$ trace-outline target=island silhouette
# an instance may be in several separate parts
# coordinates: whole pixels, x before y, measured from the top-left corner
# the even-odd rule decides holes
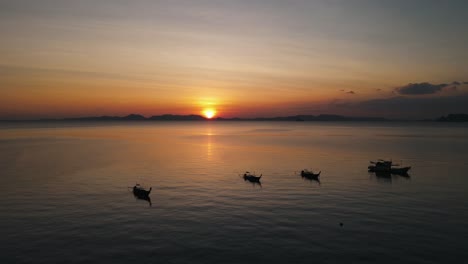
[[[297,115],[291,116],[269,117],[242,118],[236,117],[230,118],[218,117],[210,119],[200,115],[176,115],[172,114],[156,115],[147,118],[139,114],[131,114],[123,117],[115,116],[80,117],[74,118],[53,119],[54,120],[77,121],[387,121],[388,119],[381,117],[350,117],[339,115],[322,114],[320,115]],[[47,120],[52,120],[50,119],[44,119]]]
[[[356,121],[371,122],[394,121],[426,121],[449,122],[468,122],[468,114],[450,114],[432,119],[415,120],[405,119],[392,119],[381,117],[362,117],[337,115],[331,114],[309,115],[277,116],[279,117],[264,117],[244,118],[236,117],[230,118],[218,117],[210,119],[203,116],[194,114],[186,115],[167,114],[159,115],[154,115],[150,117],[146,117],[140,114],[131,114],[124,116],[91,116],[83,117],[61,118],[34,119],[24,120],[0,120],[5,122],[26,121],[105,121],[297,121],[320,121],[324,122],[329,121]]]
[[[446,116],[443,116],[437,119],[437,121],[442,122],[468,122],[468,114],[450,114]]]

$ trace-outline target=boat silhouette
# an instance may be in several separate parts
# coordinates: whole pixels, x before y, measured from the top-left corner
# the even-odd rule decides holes
[[[256,176],[256,175],[251,173],[247,171],[247,172],[244,173],[243,177],[244,181],[254,182],[258,182],[259,183],[262,176],[262,173],[260,176]]]
[[[305,178],[314,178],[312,179],[320,177],[321,171],[320,171],[317,173],[313,173],[313,171],[310,171],[306,169],[301,171],[301,176]]]
[[[146,190],[138,184],[136,184],[132,189],[133,194],[135,197],[135,198],[149,202],[150,206],[152,205],[151,200],[151,199],[149,196],[150,192],[151,193],[152,188],[151,186],[149,190]]]
[[[382,173],[396,174],[400,175],[405,176],[411,168],[410,166],[406,167],[401,167],[400,168],[398,164],[393,164],[393,162],[391,161],[379,159],[378,161],[370,161],[371,165],[368,166],[368,170],[369,172]]]

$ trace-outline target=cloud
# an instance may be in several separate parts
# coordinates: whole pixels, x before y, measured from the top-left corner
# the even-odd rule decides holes
[[[443,88],[449,86],[446,84],[433,84],[426,82],[422,83],[410,83],[407,85],[400,87],[396,88],[395,90],[398,94],[405,95],[419,95],[434,94],[440,92]]]
[[[259,116],[281,116],[303,114],[307,115],[330,114],[334,114],[348,116],[381,117],[412,120],[423,119],[432,119],[452,113],[468,113],[468,92],[458,91],[457,93],[451,94],[447,94],[444,96],[408,96],[396,95],[386,98],[376,98],[360,101],[356,101],[354,96],[341,97],[325,102],[297,102],[274,106],[279,111],[271,114],[271,110],[265,110],[265,113],[255,112]]]
[[[371,116],[410,120],[419,119],[432,119],[452,113],[468,113],[468,91],[454,85],[441,85],[442,92],[431,96],[408,96],[399,94],[397,90],[391,90],[393,94],[387,94],[386,90],[382,89],[384,92],[374,95],[387,95],[390,97],[373,98],[357,100],[358,96],[341,96],[325,103],[317,102],[312,103],[308,102],[299,102],[286,106],[288,111],[291,115],[298,114],[335,114],[347,116]],[[345,90],[342,94],[346,94],[352,90]]]
[[[414,97],[396,96],[389,98],[373,99],[351,105],[347,105],[350,107],[361,112],[390,117],[407,118],[435,118],[435,117],[451,113],[468,113],[468,94],[463,94],[461,95],[457,95],[438,97]],[[341,106],[345,106],[343,103]]]
[[[344,89],[339,90],[344,93],[350,94],[354,94],[352,95],[356,94],[354,91],[350,90],[351,91],[347,91]]]
[[[427,82],[419,83],[410,83],[404,86],[395,88],[394,90],[394,94],[401,95],[423,95],[434,94],[446,91],[452,92],[457,90],[457,86],[464,84],[468,84],[468,82],[453,81],[452,83],[432,84]]]

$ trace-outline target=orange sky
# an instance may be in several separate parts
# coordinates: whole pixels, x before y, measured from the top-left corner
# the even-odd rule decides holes
[[[12,2],[4,5],[0,12],[0,90],[0,119],[89,116],[94,115],[122,115],[138,113],[148,116],[168,113],[177,114],[199,114],[207,107],[215,108],[221,117],[244,117],[307,114],[388,115],[388,108],[396,101],[409,105],[419,104],[430,109],[435,108],[425,102],[442,99],[440,114],[464,108],[444,108],[452,98],[464,96],[468,93],[468,51],[468,38],[465,33],[466,23],[458,13],[462,8],[456,4],[440,6],[436,3],[427,3],[424,10],[404,1],[383,4],[372,2],[332,3],[328,1],[293,1],[287,5],[281,1],[238,1],[234,3],[218,1],[205,1],[195,4],[191,1],[123,2],[104,1],[88,2],[56,2],[45,0],[40,3],[33,1]],[[427,83],[427,92],[403,93],[398,89],[410,83]],[[380,110],[372,104],[380,99],[385,100]],[[394,108],[395,116],[408,114]]]

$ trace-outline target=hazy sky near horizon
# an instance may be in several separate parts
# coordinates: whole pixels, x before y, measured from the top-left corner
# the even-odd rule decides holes
[[[146,115],[170,113],[179,114],[199,113],[206,107],[215,108],[220,116],[231,117],[271,116],[305,114],[376,115],[390,117],[427,118],[454,112],[468,112],[468,1],[333,1],[277,1],[273,0],[225,1],[186,0],[148,1],[88,0],[74,1],[24,0],[0,1],[0,119],[85,116],[92,115],[122,115],[136,112]]]

